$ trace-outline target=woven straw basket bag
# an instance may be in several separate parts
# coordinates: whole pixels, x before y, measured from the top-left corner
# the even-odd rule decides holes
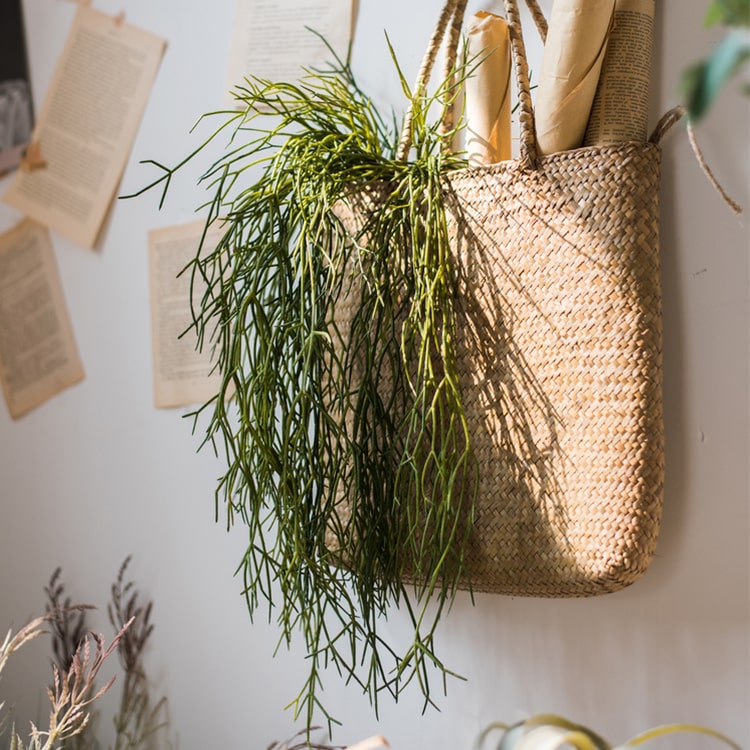
[[[629,142],[602,148],[584,148],[538,157],[527,63],[516,0],[506,0],[520,112],[520,157],[516,160],[446,173],[443,192],[451,229],[458,337],[455,343],[460,371],[463,403],[479,473],[474,520],[465,557],[472,590],[517,595],[550,596],[589,596],[613,591],[632,583],[644,572],[654,553],[661,514],[663,481],[663,452],[661,352],[662,336],[658,229],[661,131],[646,143]],[[454,55],[467,1],[448,0],[441,14],[419,77],[425,84],[443,38]],[[528,3],[542,33],[546,25],[535,2]],[[408,116],[401,147],[403,157],[409,150]]]

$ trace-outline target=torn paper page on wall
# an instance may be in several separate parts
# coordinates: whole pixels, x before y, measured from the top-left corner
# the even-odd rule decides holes
[[[68,314],[48,229],[30,219],[25,219],[0,237],[0,379],[7,406],[12,418],[17,419],[63,390],[81,381],[84,375]]]
[[[221,381],[220,373],[214,371],[209,342],[202,351],[196,349],[197,341],[195,332],[191,327],[191,270],[180,273],[196,255],[204,228],[204,222],[199,221],[185,225],[152,230],[148,237],[151,302],[154,404],[158,409],[204,403],[218,392]],[[210,247],[215,247],[221,236],[221,230],[217,229],[208,233],[204,241]],[[193,286],[193,300],[198,304],[206,288],[196,280]]]
[[[303,67],[321,67],[333,61],[333,55],[323,40],[329,45],[342,60],[346,59],[348,45],[352,37],[353,15],[353,0],[253,0],[236,0],[231,42],[226,98],[228,107],[234,107],[236,102],[231,93],[247,77],[255,77],[276,82],[298,80],[303,74]]]
[[[4,199],[8,203],[82,247],[93,248],[113,199],[133,143],[165,46],[163,39],[88,7],[82,6],[77,9],[74,22],[45,99],[32,138],[39,155],[37,168],[18,171]]]

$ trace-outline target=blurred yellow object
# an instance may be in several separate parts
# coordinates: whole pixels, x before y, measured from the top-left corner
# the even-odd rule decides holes
[[[645,731],[620,745],[613,746],[591,729],[554,714],[539,714],[511,725],[499,722],[494,723],[485,728],[479,738],[478,745],[482,748],[489,734],[495,730],[504,732],[494,750],[560,750],[564,748],[579,750],[629,750],[664,735],[683,732],[703,734],[718,740],[735,750],[742,750],[737,744],[720,732],[700,725],[678,723],[656,727]]]

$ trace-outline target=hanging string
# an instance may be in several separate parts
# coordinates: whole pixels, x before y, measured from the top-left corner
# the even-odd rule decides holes
[[[742,207],[728,195],[717,179],[708,165],[698,144],[691,122],[688,119],[687,126],[687,130],[688,138],[698,162],[704,173],[726,203],[736,215],[742,213]]]
[[[709,166],[698,144],[692,124],[688,118],[687,123],[688,139],[698,163],[706,176],[725,202],[736,215],[742,213],[742,207],[729,196],[716,177]],[[667,112],[661,119],[649,140],[657,145],[670,128],[688,114],[685,106],[679,105]]]

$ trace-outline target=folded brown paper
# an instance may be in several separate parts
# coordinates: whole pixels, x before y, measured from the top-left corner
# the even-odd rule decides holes
[[[547,154],[579,147],[583,141],[607,46],[609,32],[613,22],[615,0],[555,0],[550,16],[549,30],[544,49],[536,98],[536,130],[540,153]]]
[[[465,82],[466,104],[466,148],[469,162],[472,166],[496,163],[511,158],[511,93],[510,84],[511,62],[509,30],[506,22],[502,17],[481,10],[472,17],[467,31],[467,54],[470,66],[476,64],[476,68]]]

